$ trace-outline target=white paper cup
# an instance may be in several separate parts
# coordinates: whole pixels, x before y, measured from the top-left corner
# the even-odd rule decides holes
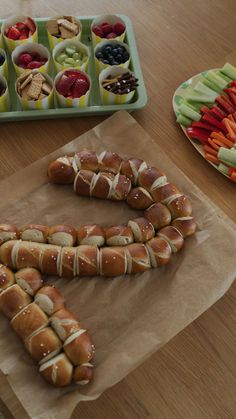
[[[4,49],[0,48],[0,55],[4,56],[5,60],[3,64],[0,67],[0,74],[2,74],[7,80],[8,78],[8,68],[7,57],[6,53]]]
[[[32,19],[36,25],[36,29],[32,36],[31,36],[24,40],[13,40],[8,38],[5,34],[6,30],[18,22],[22,22],[28,17],[26,16],[16,16],[5,20],[2,25],[1,30],[2,35],[4,40],[4,42],[9,52],[11,53],[17,46],[33,42],[37,43],[38,41],[38,31],[36,22]]]
[[[57,102],[59,107],[63,108],[80,107],[84,107],[88,106],[90,93],[91,89],[91,80],[89,76],[85,73],[83,72],[88,79],[90,84],[89,90],[86,92],[87,93],[79,98],[77,98],[73,99],[64,97],[64,96],[57,92],[56,85],[58,81],[61,77],[65,71],[71,70],[75,70],[75,68],[67,68],[66,70],[59,72],[56,76],[54,81],[54,85]]]
[[[104,69],[109,67],[109,68],[113,67],[112,65],[103,63],[102,61],[97,58],[96,57],[96,53],[100,51],[104,46],[112,44],[111,45],[123,46],[129,54],[129,59],[124,63],[117,65],[119,67],[126,68],[126,70],[129,66],[130,62],[130,50],[127,44],[124,43],[116,40],[111,40],[113,39],[109,40],[106,40],[99,43],[98,43],[94,49],[94,55],[96,71],[97,74]]]
[[[45,98],[41,100],[28,100],[22,99],[22,98],[18,93],[17,89],[17,85],[18,79],[16,80],[15,87],[16,93],[19,100],[24,111],[25,110],[41,110],[50,109],[54,107],[54,88],[53,81],[49,76],[49,75],[45,73],[44,75],[48,83],[51,85],[52,89],[51,93]],[[40,72],[36,69],[31,71],[36,74]]]
[[[50,50],[53,51],[54,47],[58,44],[64,41],[66,40],[62,38],[58,38],[54,36],[49,32],[47,28],[47,23],[46,26],[48,38]],[[71,38],[70,39],[70,40],[74,40],[75,39],[79,41],[81,40],[82,32],[82,24],[80,20],[78,18],[74,17],[75,21],[79,26],[80,30],[78,34]],[[57,16],[49,19],[50,20],[59,19],[64,17],[62,16]]]
[[[0,33],[0,48],[4,49],[4,43],[2,33]]]
[[[38,72],[45,73],[49,73],[50,69],[50,55],[49,50],[43,45],[34,43],[30,43],[28,44],[20,45],[13,50],[12,55],[12,60],[16,74],[18,76],[23,73],[25,69],[20,67],[17,65],[19,58],[19,57],[23,52],[30,53],[34,52],[38,52],[42,57],[47,59],[47,62],[36,70],[40,71]]]
[[[107,22],[112,25],[118,22],[121,22],[126,28],[126,25],[124,21],[119,17],[116,15],[100,15],[93,20],[91,26],[92,39],[94,47],[97,43],[98,43],[105,40],[109,41],[112,39],[123,42],[125,37],[126,30],[120,35],[114,38],[109,39],[105,38],[102,38],[96,35],[93,31],[93,27],[102,24],[103,22]]]
[[[136,90],[134,90],[127,94],[115,94],[105,89],[102,85],[102,81],[108,77],[110,75],[113,77],[119,76],[118,75],[127,73],[127,69],[122,68],[118,66],[111,66],[111,67],[104,69],[99,75],[99,79],[100,95],[102,103],[102,104],[106,105],[121,104],[129,103],[132,99],[134,95]],[[134,75],[130,70],[129,72],[133,75]]]
[[[5,90],[5,91],[0,97],[0,113],[3,112],[8,112],[10,109],[10,98],[8,86],[7,81],[3,75],[1,73],[0,76],[0,84],[4,86]]]
[[[68,68],[72,66],[70,65],[63,65],[56,61],[56,57],[66,48],[71,46],[75,46],[76,47],[78,51],[82,51],[83,52],[87,55],[87,59],[82,65],[78,65],[72,68],[80,70],[85,71],[87,71],[90,57],[90,51],[88,47],[76,39],[68,39],[58,44],[54,47],[52,55],[55,68],[57,72],[63,71],[63,70]]]

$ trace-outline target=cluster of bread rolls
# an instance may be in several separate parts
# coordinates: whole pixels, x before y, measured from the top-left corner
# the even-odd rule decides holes
[[[94,348],[89,333],[80,327],[80,323],[74,314],[64,306],[64,298],[59,290],[53,286],[43,284],[43,280],[40,272],[33,268],[26,268],[18,270],[15,274],[8,268],[4,265],[0,265],[0,311],[9,318],[12,327],[24,344],[26,349],[31,356],[38,364],[40,373],[48,383],[58,387],[66,386],[73,382],[82,385],[89,383],[93,376],[93,366],[90,361],[92,360],[94,353]]]

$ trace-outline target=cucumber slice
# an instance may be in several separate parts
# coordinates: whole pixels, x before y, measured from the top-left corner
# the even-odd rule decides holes
[[[228,84],[233,80],[227,76],[220,71],[217,71],[216,73],[225,80],[226,80]]]
[[[196,92],[203,95],[204,96],[210,96],[214,98],[214,101],[218,95],[219,94],[210,88],[206,86],[206,85],[199,81],[195,86],[193,89]]]
[[[217,86],[223,90],[227,85],[228,84],[223,78],[218,75],[212,70],[210,70],[203,76],[207,79],[211,81],[217,85]]]
[[[182,103],[179,109],[180,112],[185,116],[193,120],[198,121],[201,119],[201,114],[195,111],[188,105],[184,103]]]
[[[226,63],[221,70],[222,73],[229,77],[233,80],[236,80],[236,67],[235,67],[229,63]]]
[[[194,110],[198,112],[199,110],[200,112],[200,110],[203,105],[203,103],[201,102],[196,102],[186,101],[186,104],[189,105],[193,108],[194,108]],[[209,106],[211,107],[212,106],[212,102]]]
[[[204,79],[203,82],[204,86],[205,85],[219,94],[223,93],[222,92],[222,89],[217,86],[216,84],[211,81],[207,79]]]
[[[211,104],[215,102],[215,100],[218,95],[218,93],[215,97],[207,95],[198,94],[194,92],[193,93],[189,92],[186,96],[186,99],[193,102],[201,102],[205,104],[206,103],[211,103]]]
[[[226,164],[220,163],[218,166],[219,172],[220,170],[223,174],[228,175],[228,166],[224,165]]]
[[[236,150],[234,149],[227,149],[221,146],[218,152],[218,158],[224,162],[225,162],[228,164],[236,166]]]
[[[190,126],[192,122],[192,120],[181,114],[179,114],[176,120],[176,122],[177,122],[182,125],[185,126]]]

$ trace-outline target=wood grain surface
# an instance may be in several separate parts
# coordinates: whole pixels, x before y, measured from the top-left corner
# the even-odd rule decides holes
[[[0,0],[0,17],[4,18],[14,14],[23,14],[36,17],[62,14],[89,15],[109,13],[126,13],[132,20],[149,99],[147,107],[132,114],[138,121],[179,167],[232,219],[236,222],[236,187],[209,165],[204,160],[185,138],[182,132],[175,122],[171,102],[174,91],[181,82],[204,70],[221,66],[227,61],[236,65],[236,35],[235,24],[236,4],[235,0],[127,0],[123,1],[107,0],[91,1],[67,0]],[[236,289],[235,284],[224,297],[208,311],[116,386],[105,393],[96,401],[80,404],[74,411],[73,418],[90,419],[236,419],[236,413],[236,302]],[[2,179],[61,146],[102,121],[104,117],[87,117],[71,119],[10,123],[0,124],[0,178]],[[5,416],[23,419],[28,417],[8,386],[4,377],[0,374],[0,410]],[[235,257],[235,249],[232,249],[232,257]]]

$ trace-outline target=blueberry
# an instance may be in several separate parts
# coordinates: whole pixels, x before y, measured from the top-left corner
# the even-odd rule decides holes
[[[122,63],[123,61],[123,56],[121,54],[117,54],[116,56],[116,60],[118,63]]]
[[[126,62],[130,57],[128,52],[127,51],[123,53],[123,59],[124,61],[122,62]]]
[[[119,63],[118,62],[114,60],[112,65],[119,65]]]
[[[122,46],[118,46],[120,47],[117,47],[118,54],[122,54],[125,50]]]
[[[108,55],[107,60],[110,62],[114,60],[114,57],[112,55]]]
[[[104,59],[101,61],[105,64],[109,64],[109,61],[105,59]]]
[[[100,51],[99,50],[96,54],[96,58],[98,59],[102,59],[103,57],[103,53]]]
[[[116,48],[114,48],[112,52],[114,57],[115,56],[118,54],[118,49]]]
[[[112,46],[110,45],[106,45],[104,48],[106,52],[110,53],[112,50]]]
[[[0,66],[2,66],[5,61],[5,59],[3,55],[0,55]]]

